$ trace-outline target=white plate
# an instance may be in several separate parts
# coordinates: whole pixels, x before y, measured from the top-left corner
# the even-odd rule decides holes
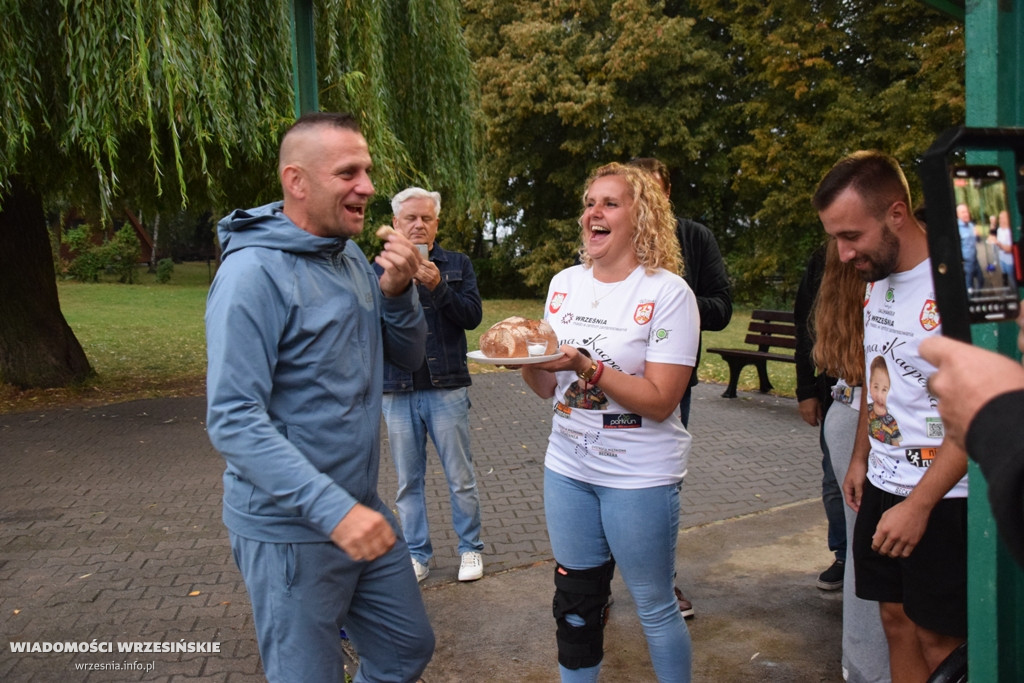
[[[554,354],[521,358],[492,358],[485,355],[481,350],[467,352],[467,357],[471,360],[484,364],[499,365],[524,365],[540,363],[556,359],[564,355],[564,352],[559,351]]]

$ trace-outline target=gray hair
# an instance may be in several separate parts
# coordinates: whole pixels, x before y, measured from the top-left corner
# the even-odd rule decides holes
[[[439,192],[431,192],[419,187],[409,187],[395,195],[391,201],[393,215],[398,216],[401,210],[402,204],[410,199],[419,198],[428,198],[434,201],[436,213],[440,216],[441,208],[441,196]]]

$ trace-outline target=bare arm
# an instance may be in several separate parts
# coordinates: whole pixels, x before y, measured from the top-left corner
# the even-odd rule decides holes
[[[525,366],[520,366],[522,376],[527,385],[540,397],[549,399],[553,397],[557,382],[553,371],[542,369],[536,365],[527,365]]]
[[[646,362],[643,376],[630,375],[605,365],[597,384],[603,392],[627,410],[657,421],[664,421],[677,409],[693,369],[689,366],[662,363]],[[559,348],[565,355],[558,359],[537,365],[523,366],[522,370],[524,381],[540,396],[546,398],[553,396],[556,384],[555,372],[562,371],[585,372],[591,365],[591,359],[572,346],[564,345]]]
[[[857,429],[849,469],[842,485],[846,502],[849,507],[855,511],[859,510],[867,472],[867,462],[870,449],[868,438],[868,423],[867,390],[861,390],[861,402]]]
[[[872,540],[872,550],[891,557],[909,557],[925,531],[931,510],[964,475],[967,470],[967,456],[963,449],[947,439],[938,449],[932,464],[907,498],[885,512],[880,519]]]

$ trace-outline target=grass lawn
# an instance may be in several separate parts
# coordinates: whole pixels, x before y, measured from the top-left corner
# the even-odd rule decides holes
[[[22,411],[45,406],[76,404],[91,405],[155,396],[195,395],[203,392],[206,366],[203,316],[207,291],[212,273],[205,263],[177,264],[169,284],[156,284],[155,276],[140,269],[140,284],[60,282],[59,293],[62,311],[83,347],[97,376],[83,386],[65,389],[22,391],[0,385],[0,412]],[[536,318],[543,314],[542,300],[485,300],[482,325],[467,334],[469,350],[479,348],[478,339],[492,324],[512,315]],[[742,346],[751,309],[737,309],[727,330],[703,334],[703,346]],[[699,367],[700,380],[724,384],[728,382],[728,368],[718,355],[704,353]],[[794,396],[795,372],[791,364],[769,363],[769,375],[779,395]],[[756,371],[750,366],[742,374],[739,389],[756,390]],[[509,372],[500,368],[470,362],[471,373]]]

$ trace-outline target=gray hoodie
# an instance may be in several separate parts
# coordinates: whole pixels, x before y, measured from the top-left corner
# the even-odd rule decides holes
[[[208,364],[208,431],[212,444],[225,458],[223,519],[228,528],[242,537],[269,542],[323,542],[356,503],[384,509],[377,495],[383,358],[413,370],[423,362],[426,327],[415,286],[396,297],[384,297],[366,257],[353,242],[339,238],[319,238],[299,228],[282,212],[283,203],[278,202],[253,209],[234,211],[217,224],[224,257],[208,296],[206,316]]]

